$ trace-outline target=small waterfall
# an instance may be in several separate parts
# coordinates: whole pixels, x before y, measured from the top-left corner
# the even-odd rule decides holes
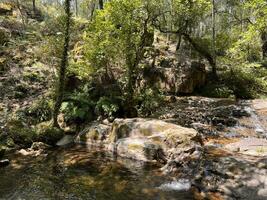
[[[258,116],[255,111],[255,110],[250,107],[245,107],[245,109],[250,115],[250,117],[253,123],[254,127],[256,133],[265,134],[267,137],[266,131],[262,125],[261,126],[261,122]]]

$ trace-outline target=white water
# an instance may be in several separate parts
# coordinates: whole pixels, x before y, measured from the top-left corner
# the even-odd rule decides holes
[[[246,107],[245,109],[250,115],[250,117],[253,123],[255,131],[258,133],[262,133],[262,134],[266,133],[266,131],[261,124],[261,122],[259,118],[255,112],[255,110],[254,110],[250,107]]]
[[[171,190],[180,191],[186,191],[190,189],[191,188],[191,184],[189,180],[185,179],[179,179],[179,180],[168,183],[162,184],[162,185],[158,187],[158,189],[166,191],[173,191]]]

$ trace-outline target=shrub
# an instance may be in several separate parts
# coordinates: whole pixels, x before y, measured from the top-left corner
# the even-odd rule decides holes
[[[152,88],[146,88],[142,90],[137,98],[139,103],[138,110],[139,114],[146,117],[147,116],[151,115],[155,109],[159,107],[163,101],[163,97],[160,93],[159,91],[151,89]]]
[[[117,98],[106,97],[104,96],[99,99],[96,105],[96,113],[102,116],[106,117],[111,118],[115,117],[117,112],[119,111],[121,102],[121,99]]]
[[[64,119],[66,123],[70,123],[77,122],[75,123],[81,122],[90,121],[93,119],[94,109],[95,104],[91,100],[87,91],[81,90],[83,91],[76,91],[65,98],[64,102],[63,102],[61,107],[61,111],[64,115]]]
[[[52,118],[52,106],[53,104],[51,100],[43,98],[33,103],[30,108],[26,109],[25,112],[26,115],[31,118],[31,120],[30,118],[32,124],[36,124],[41,122],[46,121]]]
[[[257,98],[260,94],[265,93],[266,93],[266,84],[262,79],[262,77],[260,77],[259,70],[255,68],[244,68],[237,67],[228,71],[223,74],[223,80],[229,89],[233,91],[234,95],[238,98],[244,99],[248,99]]]

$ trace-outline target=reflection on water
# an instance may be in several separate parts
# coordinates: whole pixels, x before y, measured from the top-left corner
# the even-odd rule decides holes
[[[193,199],[191,192],[176,190],[161,190],[160,186],[174,181],[172,178],[164,176],[158,171],[156,166],[125,160],[115,158],[102,152],[89,150],[84,147],[71,147],[73,148],[59,149],[49,153],[47,157],[36,157],[16,155],[10,155],[11,165],[5,168],[0,169],[0,199],[29,199],[33,200],[38,199],[70,199],[74,200],[78,199],[99,200],[122,200],[126,199],[141,200],[180,200]]]

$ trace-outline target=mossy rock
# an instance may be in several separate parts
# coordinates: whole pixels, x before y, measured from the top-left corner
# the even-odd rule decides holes
[[[114,122],[113,124],[111,133],[109,139],[110,142],[115,142],[119,139],[123,138],[128,137],[130,130],[129,124],[120,124],[120,122]]]
[[[13,119],[7,123],[7,127],[10,139],[9,138],[10,142],[9,143],[21,145],[24,147],[30,147],[32,143],[36,138],[36,134],[34,130],[33,129],[26,126],[21,120]]]
[[[53,126],[51,121],[47,121],[49,122],[43,122],[37,125],[35,129],[37,134],[37,141],[43,142],[43,143],[55,146],[58,141],[64,136],[64,131],[61,129]]]

